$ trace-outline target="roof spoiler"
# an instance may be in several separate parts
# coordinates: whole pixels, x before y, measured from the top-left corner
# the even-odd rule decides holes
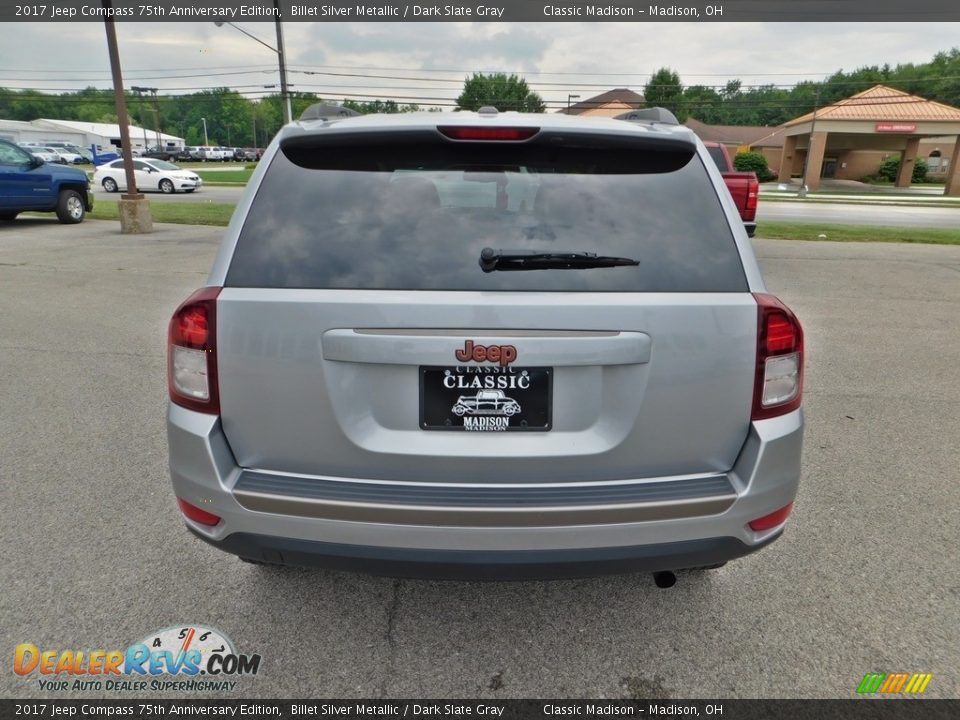
[[[655,123],[674,125],[679,125],[677,118],[673,113],[665,108],[659,107],[647,108],[629,111],[616,116],[615,119],[634,122]]]
[[[362,115],[360,113],[345,107],[328,103],[316,103],[306,108],[300,116],[300,121],[319,120],[328,120],[340,118],[352,117]]]

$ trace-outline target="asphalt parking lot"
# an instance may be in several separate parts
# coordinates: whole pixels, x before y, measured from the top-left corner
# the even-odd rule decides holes
[[[804,475],[798,502],[785,536],[769,549],[710,573],[682,574],[673,589],[657,590],[648,575],[537,583],[473,583],[402,581],[315,570],[248,566],[193,539],[183,528],[166,473],[165,323],[176,304],[204,281],[219,239],[217,228],[161,225],[153,236],[120,236],[116,223],[93,221],[66,227],[51,219],[23,219],[0,229],[0,482],[4,512],[0,530],[4,559],[0,569],[0,647],[10,662],[15,644],[29,642],[48,649],[116,649],[167,626],[201,622],[224,630],[242,652],[262,654],[261,670],[229,695],[243,697],[851,697],[865,672],[932,672],[929,697],[960,697],[960,373],[960,247],[756,241],[768,287],[792,305],[806,326],[808,355]],[[35,679],[21,679],[7,665],[0,674],[3,697],[45,697]]]

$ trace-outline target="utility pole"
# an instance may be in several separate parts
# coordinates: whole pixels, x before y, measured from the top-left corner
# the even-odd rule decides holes
[[[122,233],[145,233],[152,232],[152,219],[148,200],[141,194],[137,192],[133,165],[128,116],[117,40],[113,14],[112,0],[101,0],[104,11],[104,22],[109,54],[121,143],[127,190],[121,197],[119,204],[119,213]]]
[[[137,93],[138,98],[139,120],[143,134],[143,141],[144,149],[146,150],[148,144],[146,130],[146,124],[144,114],[142,92],[143,88],[134,86],[130,89]]]
[[[209,147],[209,141],[207,131],[207,126],[205,117],[201,119],[203,124],[204,136],[204,145]]]
[[[165,148],[161,140],[161,133],[158,128],[155,132],[156,138],[156,143],[158,148],[163,149]],[[151,111],[154,116],[154,119],[156,127],[159,128],[159,111],[157,108],[153,108]]]
[[[141,122],[144,138],[144,149],[146,150],[148,145],[146,125],[144,115],[143,97],[142,93],[148,92],[153,94],[154,108],[152,111],[154,115],[155,121],[156,143],[158,147],[161,147],[159,124],[159,108],[157,104],[157,88],[153,88],[136,86],[132,86],[131,89],[138,94],[140,109]]]
[[[215,21],[214,23],[218,28],[228,24],[278,55],[281,92],[281,102],[284,119],[284,124],[291,122],[292,118],[292,107],[287,80],[285,54],[282,27],[280,0],[273,0],[277,46],[273,47],[241,27],[229,21]]]
[[[157,140],[157,145],[163,148],[164,144],[161,140],[162,131],[161,129],[160,110],[159,101],[157,95],[157,88],[152,88],[153,101],[154,107],[154,112],[156,124]]]
[[[280,0],[274,0],[274,5],[276,13],[275,20],[280,79],[282,100],[284,104],[284,112],[285,124],[292,122],[292,107],[287,82],[284,44],[282,30]]]

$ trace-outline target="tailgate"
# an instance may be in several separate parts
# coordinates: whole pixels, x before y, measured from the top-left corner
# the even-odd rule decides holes
[[[731,467],[748,433],[755,358],[756,306],[750,294],[580,295],[566,301],[549,294],[513,294],[482,298],[472,293],[397,293],[225,288],[218,302],[219,377],[223,428],[240,466],[280,472],[368,479],[444,482],[547,482],[630,479],[725,471]],[[510,378],[530,368],[547,368],[551,374],[548,392],[549,429],[511,433],[507,427],[516,418],[488,404],[480,432],[464,430],[450,405],[451,432],[423,429],[423,368],[445,368],[466,377],[452,393],[473,398],[480,394],[472,376],[504,378],[504,396],[524,404],[540,400],[510,391]],[[517,357],[510,363],[461,361],[468,340],[476,346],[513,346]],[[507,421],[507,426],[490,428],[490,416]],[[429,315],[431,326],[409,321]],[[441,388],[427,389],[442,398]]]

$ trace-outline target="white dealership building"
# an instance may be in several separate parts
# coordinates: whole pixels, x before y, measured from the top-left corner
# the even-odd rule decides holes
[[[0,120],[0,138],[16,143],[66,142],[85,148],[95,145],[102,149],[120,146],[120,124],[98,123],[50,119],[38,119],[29,122],[6,120]],[[131,125],[129,129],[133,150],[140,150],[157,145],[180,148],[184,146],[183,138]]]

